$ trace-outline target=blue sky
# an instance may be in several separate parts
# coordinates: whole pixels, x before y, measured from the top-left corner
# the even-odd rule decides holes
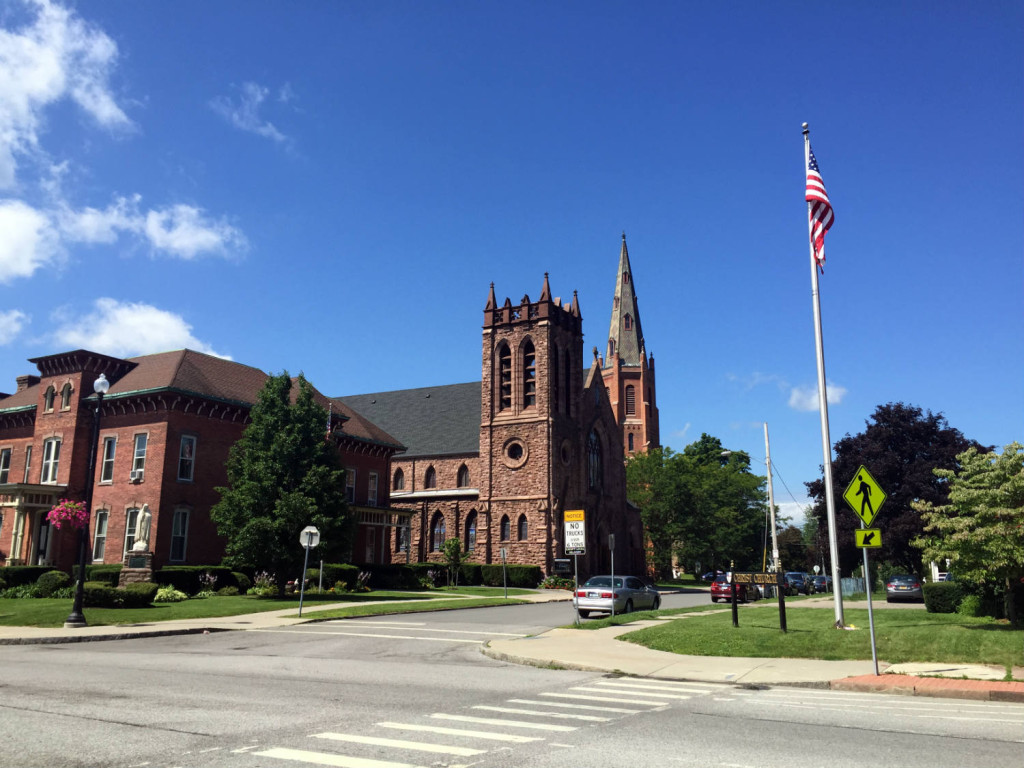
[[[191,346],[270,371],[304,372],[325,394],[336,395],[479,380],[482,312],[492,280],[500,299],[538,296],[545,271],[557,296],[579,295],[588,349],[605,346],[621,233],[626,231],[648,350],[655,355],[663,443],[679,451],[705,431],[763,461],[762,421],[770,425],[777,500],[791,513],[821,464],[801,127],[806,120],[835,212],[821,289],[832,439],[859,432],[877,405],[898,400],[939,412],[972,439],[999,446],[1021,438],[1024,278],[1024,7],[1018,2],[705,3],[687,2],[82,2],[71,4],[6,0],[0,8],[0,388],[12,392],[16,375],[35,371],[27,358],[80,347],[126,356]]]

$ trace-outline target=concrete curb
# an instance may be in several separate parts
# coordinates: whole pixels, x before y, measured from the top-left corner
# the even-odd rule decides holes
[[[13,645],[63,644],[157,637],[196,634],[207,634],[215,632],[235,631],[235,628],[217,627],[179,627],[165,629],[128,632],[124,631],[99,634],[58,636],[22,637],[0,638],[0,646]]]
[[[888,674],[879,676],[867,675],[831,681],[831,689],[842,691],[889,693],[900,695],[966,699],[974,700],[1024,703],[1024,682],[921,677]]]

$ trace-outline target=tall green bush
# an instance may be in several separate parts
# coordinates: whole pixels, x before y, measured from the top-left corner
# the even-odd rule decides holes
[[[963,597],[963,592],[959,583],[955,582],[936,582],[922,584],[925,606],[927,611],[933,613],[955,613]]]
[[[8,587],[15,587],[25,585],[34,585],[43,574],[55,570],[52,566],[6,566],[0,569],[0,575],[6,583]]]
[[[55,591],[71,584],[71,579],[69,575],[63,571],[55,570],[42,574],[37,581],[35,587],[35,593],[38,598],[48,598],[52,596]]]

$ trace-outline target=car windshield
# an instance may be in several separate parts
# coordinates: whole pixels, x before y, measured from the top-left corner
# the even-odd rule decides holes
[[[726,575],[723,574],[716,577],[715,582],[720,584],[724,583],[728,583]]]
[[[589,578],[584,584],[583,587],[611,587],[612,585],[610,576],[597,576]],[[623,586],[623,582],[621,578],[615,577],[615,587],[620,588]]]

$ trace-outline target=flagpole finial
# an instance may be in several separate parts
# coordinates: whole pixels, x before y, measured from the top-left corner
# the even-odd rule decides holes
[[[802,130],[805,135],[809,133],[809,127],[807,122],[803,122],[805,123],[802,123]]]

